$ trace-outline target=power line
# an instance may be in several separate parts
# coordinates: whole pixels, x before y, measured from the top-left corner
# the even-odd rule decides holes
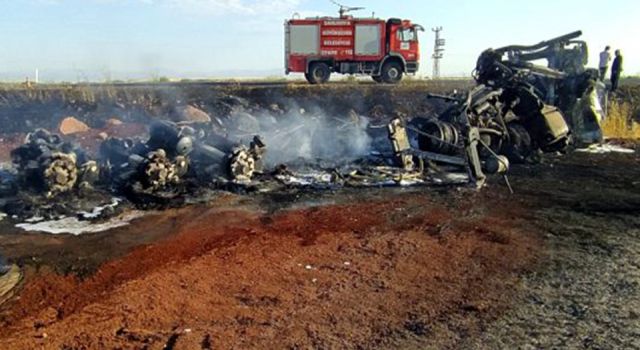
[[[444,38],[439,37],[444,27],[436,27],[431,29],[435,34],[435,39],[434,52],[432,56],[433,60],[433,79],[437,79],[440,78],[440,62],[443,58],[443,54],[445,50],[444,48],[446,43]]]

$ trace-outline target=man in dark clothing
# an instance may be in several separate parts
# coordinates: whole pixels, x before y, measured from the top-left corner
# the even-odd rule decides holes
[[[611,91],[614,92],[617,90],[619,82],[620,77],[623,70],[623,58],[621,53],[620,50],[616,50],[615,53],[615,58],[612,65],[611,78]]]

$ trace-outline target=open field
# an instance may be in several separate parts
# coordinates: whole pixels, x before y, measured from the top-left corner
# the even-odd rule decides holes
[[[14,298],[0,307],[0,343],[7,349],[145,348],[152,349],[286,348],[413,349],[580,348],[607,349],[640,348],[640,148],[635,141],[621,141],[635,153],[545,155],[541,164],[514,166],[508,176],[515,193],[511,195],[502,177],[492,177],[487,187],[479,191],[464,187],[425,187],[301,189],[269,193],[239,194],[215,191],[206,202],[147,212],[130,225],[103,232],[78,235],[52,235],[18,229],[10,217],[0,221],[0,252],[23,269],[25,277]],[[440,85],[407,84],[396,86],[334,84],[321,87],[301,85],[242,85],[84,86],[27,90],[13,87],[0,91],[0,162],[9,161],[9,150],[19,144],[26,131],[39,127],[55,129],[62,118],[72,115],[86,122],[93,130],[71,137],[87,146],[97,142],[98,131],[121,136],[138,135],[151,120],[172,116],[176,105],[189,103],[220,119],[229,111],[231,96],[246,102],[248,111],[279,105],[342,115],[352,110],[379,126],[396,114],[415,115],[439,112],[443,106],[424,97],[425,91],[442,93],[467,86],[458,81]],[[634,106],[639,89],[625,86],[620,98],[627,106]],[[119,118],[123,125],[107,125],[108,118]]]

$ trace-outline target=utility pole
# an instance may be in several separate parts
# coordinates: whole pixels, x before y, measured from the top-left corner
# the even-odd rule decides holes
[[[433,60],[433,79],[440,79],[440,60],[443,59],[443,55],[445,43],[445,39],[441,38],[440,35],[444,27],[436,27],[431,29],[435,34],[435,39],[434,52],[432,56]]]

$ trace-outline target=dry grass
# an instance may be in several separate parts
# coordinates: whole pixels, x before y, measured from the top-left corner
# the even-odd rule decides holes
[[[640,139],[640,124],[634,120],[633,116],[636,109],[631,103],[627,102],[612,101],[609,107],[608,116],[604,121],[602,127],[605,137],[619,139]]]

